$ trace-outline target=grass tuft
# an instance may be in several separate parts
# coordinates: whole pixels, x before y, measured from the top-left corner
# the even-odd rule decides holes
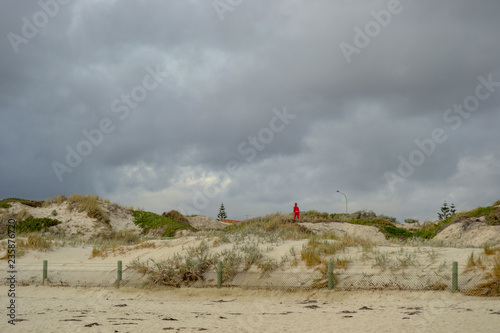
[[[214,266],[218,258],[218,255],[210,255],[208,246],[205,242],[201,242],[197,247],[191,247],[187,249],[187,254],[183,256],[177,253],[171,258],[158,262],[150,259],[151,266],[147,263],[140,263],[138,260],[126,267],[142,273],[146,272],[150,281],[154,285],[160,285],[180,287],[183,284],[188,285],[199,280],[203,280],[203,275],[209,268]]]
[[[37,233],[29,234],[26,240],[21,239],[17,241],[17,247],[21,249],[28,249],[37,250],[45,252],[53,248],[53,243],[49,240],[41,235]]]
[[[495,259],[495,263],[490,273],[486,277],[487,281],[477,286],[471,290],[465,293],[468,295],[479,296],[486,296],[495,297],[500,296],[500,254]]]

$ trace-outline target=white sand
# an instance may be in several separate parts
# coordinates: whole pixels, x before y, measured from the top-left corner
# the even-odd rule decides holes
[[[486,224],[484,216],[479,218],[470,218],[458,223],[453,223],[434,237],[434,241],[439,241],[452,242],[455,244],[460,244],[468,246],[476,246],[480,247],[484,244],[498,244],[500,241],[500,225],[492,226]]]
[[[0,332],[160,332],[164,331],[183,332],[375,332],[497,332],[500,325],[500,299],[469,297],[448,292],[370,291],[319,291],[284,293],[273,291],[253,291],[237,289],[194,289],[150,290],[97,288],[29,287],[18,287],[16,326],[12,327],[4,316],[0,323]],[[7,300],[3,291],[0,304],[6,304]]]
[[[109,226],[106,224],[89,217],[85,211],[80,212],[75,209],[70,209],[67,201],[60,204],[53,203],[44,207],[32,207],[24,205],[18,202],[12,202],[8,212],[16,214],[24,209],[31,215],[36,218],[42,218],[46,217],[60,220],[61,224],[49,228],[50,232],[55,233],[61,233],[67,236],[81,236],[87,238],[91,238],[102,233],[110,230],[109,227],[114,231],[124,231],[128,230],[139,234],[142,230],[134,224],[134,217],[129,211],[117,205],[100,202],[101,207],[109,216]],[[51,214],[54,210],[57,215]]]
[[[349,223],[335,222],[331,222],[325,223],[326,222],[315,223],[307,222],[303,222],[299,224],[305,227],[316,233],[332,232],[339,236],[351,236],[356,237],[363,238],[378,244],[382,244],[387,243],[385,237],[376,227],[372,226],[366,226],[353,224]]]

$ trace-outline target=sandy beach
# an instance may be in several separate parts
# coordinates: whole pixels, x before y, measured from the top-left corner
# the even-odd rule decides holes
[[[286,292],[258,290],[199,288],[148,290],[125,288],[118,289],[106,288],[79,288],[36,286],[18,287],[18,316],[14,326],[8,324],[5,318],[0,323],[0,331],[5,332],[173,332],[333,332],[497,332],[500,325],[500,299],[472,297],[443,291],[414,292],[410,291],[314,291]],[[6,304],[5,292],[2,291],[1,304]]]
[[[489,290],[493,291],[500,255],[498,245],[499,226],[488,226],[483,217],[463,219],[442,231],[432,240],[389,240],[376,227],[338,222],[290,223],[285,215],[273,214],[226,233],[217,230],[225,225],[208,217],[198,217],[192,223],[202,231],[182,230],[173,237],[154,238],[144,235],[140,236],[131,213],[117,206],[101,203],[102,209],[110,219],[109,225],[68,208],[67,202],[40,207],[31,207],[15,203],[3,215],[24,213],[37,217],[48,217],[55,209],[61,222],[44,233],[15,236],[17,261],[3,261],[6,275],[8,264],[16,267],[15,284],[5,279],[0,288],[0,303],[4,311],[0,325],[0,332],[200,332],[456,332],[498,332],[500,325],[500,297],[479,297],[466,294],[482,283],[490,281]],[[327,287],[326,261],[334,262],[335,287],[331,291]],[[217,262],[225,262],[222,288],[217,288]],[[458,292],[452,292],[452,262],[457,262]],[[124,230],[130,232],[114,240],[101,236]],[[8,305],[15,301],[15,320],[10,322]],[[46,281],[42,277],[42,262],[48,262]],[[0,241],[1,250],[7,253],[8,238]],[[130,245],[124,241],[130,234],[135,235]],[[123,274],[119,274],[119,262],[123,264]],[[118,275],[122,281],[117,288]]]

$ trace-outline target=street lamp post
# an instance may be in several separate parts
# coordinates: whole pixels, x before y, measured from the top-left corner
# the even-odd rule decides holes
[[[348,200],[346,195],[342,192],[338,190],[335,192],[342,193],[340,194],[344,195],[346,202],[346,214],[348,214]]]

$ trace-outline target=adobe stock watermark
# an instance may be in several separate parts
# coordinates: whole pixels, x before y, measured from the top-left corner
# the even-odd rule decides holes
[[[283,132],[286,128],[297,115],[288,113],[284,106],[281,112],[275,108],[271,111],[273,115],[269,121],[267,127],[263,127],[254,135],[249,136],[236,147],[237,152],[242,156],[247,163],[251,162],[270,144],[274,141],[276,134]],[[241,167],[241,163],[235,160],[231,160],[226,163],[226,169],[218,174],[217,180],[204,186],[202,190],[195,188],[193,190],[192,206],[183,204],[178,205],[180,209],[198,214],[208,206],[211,201],[222,193],[224,186],[230,182],[231,176],[235,175]]]
[[[93,151],[95,147],[101,145],[106,135],[113,133],[116,128],[115,122],[110,117],[104,117],[98,122],[98,126],[89,130],[84,129],[80,132],[84,138],[73,147],[69,145],[65,146],[66,154],[64,162],[54,161],[50,164],[59,182],[63,182],[63,174],[70,173],[83,162],[83,158],[90,155]],[[140,103],[144,101],[152,91],[156,89],[164,80],[169,74],[161,70],[159,65],[156,65],[155,70],[148,65],[145,69],[147,73],[143,78],[141,84],[135,86],[131,89],[129,94],[121,94],[120,98],[114,99],[110,104],[110,111],[116,114],[122,122],[130,116],[130,111],[136,109]]]
[[[363,29],[357,26],[354,27],[355,36],[354,35],[352,44],[342,41],[339,45],[342,53],[348,64],[352,63],[352,58],[354,54],[360,54],[362,50],[369,46],[372,40],[380,35],[382,29],[387,27],[392,21],[393,16],[400,14],[404,8],[400,1],[401,0],[389,0],[385,9],[379,10],[380,11],[371,10],[370,14],[373,19],[369,21],[365,24]]]
[[[226,12],[231,12],[243,2],[245,0],[214,0],[212,4],[214,9],[218,16],[220,20],[220,21],[224,21],[224,16]]]
[[[40,29],[44,28],[49,23],[50,19],[55,17],[60,12],[61,6],[66,5],[73,0],[40,0],[38,3],[40,10],[31,15],[31,18],[24,16],[21,19],[22,24],[21,25],[20,34],[8,32],[7,37],[15,53],[18,54],[20,45],[26,44],[38,35]]]
[[[391,172],[385,172],[384,176],[391,192],[394,192],[395,186],[398,182],[403,182],[415,172],[416,168],[424,164],[426,160],[436,151],[437,145],[445,142],[448,138],[445,129],[438,127],[433,129],[428,137],[421,140],[414,140],[416,147],[405,157],[399,154],[398,159],[400,163],[396,170]],[[442,117],[445,124],[450,125],[452,130],[458,130],[462,125],[464,120],[469,118],[475,112],[479,109],[481,103],[488,99],[497,91],[500,86],[500,82],[493,80],[493,76],[491,73],[486,77],[480,76],[476,79],[480,82],[475,87],[474,93],[465,97],[461,104],[455,104],[444,112]]]

